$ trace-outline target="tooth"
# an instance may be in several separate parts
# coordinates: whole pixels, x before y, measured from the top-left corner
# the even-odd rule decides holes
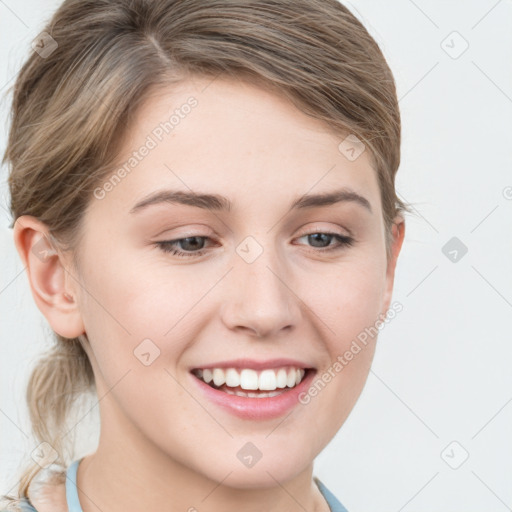
[[[296,380],[296,372],[294,368],[290,368],[287,374],[287,386],[290,387],[294,387]]]
[[[226,385],[232,387],[238,387],[240,384],[240,376],[238,372],[238,371],[233,368],[229,368],[226,372]]]
[[[258,375],[256,371],[251,369],[243,369],[240,376],[240,385],[243,389],[250,390],[254,390],[258,389]]]
[[[278,370],[276,377],[276,387],[279,388],[285,388],[287,384],[287,374],[286,369],[282,368]]]
[[[209,383],[213,380],[214,385],[219,387],[224,384],[234,388],[239,386],[243,389],[248,390],[258,390],[273,391],[278,388],[282,389],[286,387],[292,388],[301,382],[305,374],[305,370],[301,368],[279,368],[278,370],[268,369],[258,372],[252,369],[242,369],[240,374],[237,369],[233,368],[224,369],[220,368],[215,368],[211,369],[198,369],[196,375],[207,383]],[[263,397],[268,395],[265,393],[259,393],[258,396]]]
[[[259,376],[259,390],[276,390],[276,375],[274,370],[268,369],[267,370],[263,370]]]
[[[280,391],[261,392],[263,393],[252,392],[234,391],[229,389],[225,389],[225,392],[231,395],[246,397],[254,398],[258,398],[273,397],[281,394],[285,391],[279,390]]]
[[[225,383],[225,373],[222,369],[216,368],[213,371],[213,381],[216,386],[220,386]]]

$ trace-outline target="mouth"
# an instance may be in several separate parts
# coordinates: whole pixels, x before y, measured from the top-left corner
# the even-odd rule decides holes
[[[259,371],[251,368],[196,368],[190,371],[195,377],[212,388],[230,395],[249,398],[264,398],[275,397],[286,393],[293,389],[315,372],[315,368],[305,368],[289,365],[273,368],[268,368]]]

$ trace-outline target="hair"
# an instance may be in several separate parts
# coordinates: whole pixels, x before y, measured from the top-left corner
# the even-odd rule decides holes
[[[23,65],[12,88],[11,124],[3,162],[9,165],[10,210],[14,221],[22,215],[31,215],[47,225],[51,240],[63,251],[71,251],[73,270],[80,267],[78,246],[83,235],[82,222],[95,188],[111,173],[131,120],[151,91],[180,82],[190,76],[244,78],[284,95],[303,113],[322,122],[337,133],[354,135],[364,143],[379,181],[386,240],[386,255],[389,260],[393,221],[397,215],[409,211],[409,207],[396,196],[394,183],[400,160],[401,122],[394,78],[379,47],[363,25],[345,6],[334,0],[65,0],[43,29],[58,43],[51,54],[43,56],[33,51]],[[54,344],[32,369],[25,393],[33,433],[40,442],[48,442],[59,454],[55,463],[65,467],[73,455],[73,446],[67,459],[62,427],[76,398],[95,389],[93,370],[85,351],[86,335],[71,340],[54,332]],[[19,480],[17,498],[26,498],[29,485],[40,467],[30,459]],[[17,497],[2,496],[12,504]]]

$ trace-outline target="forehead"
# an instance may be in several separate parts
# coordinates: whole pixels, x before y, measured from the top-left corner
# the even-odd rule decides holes
[[[195,76],[173,85],[154,89],[147,94],[131,125],[126,142],[128,146],[132,140],[156,131],[156,138],[160,127],[164,131],[162,135],[164,144],[180,134],[180,144],[193,144],[196,149],[209,144],[209,139],[225,143],[220,149],[240,149],[253,152],[257,149],[284,153],[293,148],[294,152],[289,154],[290,158],[299,151],[306,152],[316,146],[323,149],[336,147],[347,134],[336,133],[327,123],[306,114],[299,110],[283,92],[262,84],[258,85],[250,83],[245,79],[238,80],[219,77],[213,79]],[[297,147],[298,142],[304,143],[302,147]],[[189,108],[189,103],[194,103],[195,107]]]
[[[153,192],[166,188],[205,193],[220,193],[231,198],[235,207],[259,199],[263,202],[282,201],[290,204],[290,199],[309,192],[319,193],[346,186],[367,197],[371,197],[374,211],[380,208],[378,184],[374,170],[371,166],[369,151],[365,150],[355,160],[350,160],[343,151],[346,134],[335,133],[326,124],[303,113],[284,95],[247,82],[219,78],[191,77],[183,82],[151,91],[147,96],[132,120],[118,159],[118,168],[125,167],[124,177],[109,191],[106,203],[114,201],[127,213],[139,199]]]

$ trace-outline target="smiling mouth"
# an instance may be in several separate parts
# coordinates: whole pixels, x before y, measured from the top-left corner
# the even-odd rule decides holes
[[[247,368],[240,369],[236,368],[215,368],[205,369],[195,368],[191,373],[196,377],[214,389],[233,395],[254,398],[263,398],[277,396],[287,392],[300,384],[309,373],[316,371],[312,368],[301,368],[288,366],[258,371]]]

